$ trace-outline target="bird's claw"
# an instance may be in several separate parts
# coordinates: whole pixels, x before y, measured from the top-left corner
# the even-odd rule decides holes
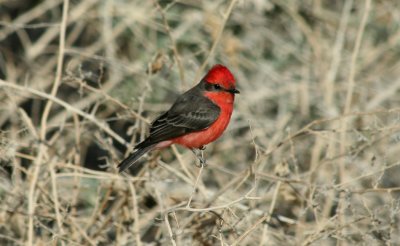
[[[205,160],[203,151],[205,148],[205,146],[201,146],[200,149],[199,147],[200,153],[193,148],[192,150],[191,148],[192,151],[196,156],[199,161],[199,163],[195,162],[197,163],[195,165],[199,168],[203,168],[207,166],[206,159]]]
[[[195,165],[199,168],[203,168],[207,166],[206,160],[204,158],[200,157],[198,157],[199,161],[199,163],[195,162],[197,163]]]

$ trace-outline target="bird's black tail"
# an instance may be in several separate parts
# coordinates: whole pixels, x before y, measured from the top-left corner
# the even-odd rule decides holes
[[[142,156],[153,149],[154,149],[155,145],[154,144],[141,148],[137,149],[136,151],[132,153],[118,165],[119,172],[122,172],[128,168],[132,165]]]

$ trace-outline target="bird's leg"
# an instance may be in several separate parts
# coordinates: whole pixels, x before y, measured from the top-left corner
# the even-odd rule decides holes
[[[205,148],[205,146],[201,146],[199,149],[193,148],[191,148],[192,152],[195,154],[198,159],[199,159],[200,163],[201,164],[197,165],[195,166],[201,167],[205,167],[207,165],[206,160],[204,157],[204,153],[203,151]]]
[[[200,149],[201,158],[199,158],[200,162],[200,167],[205,167],[207,165],[206,160],[206,158],[204,156],[204,151],[206,148],[205,144],[204,146],[203,144],[201,147],[200,145],[199,151]]]
[[[204,152],[205,148],[206,147],[202,146],[203,148],[200,149],[201,156],[200,163],[200,167],[204,167],[207,166],[206,160],[204,156]]]

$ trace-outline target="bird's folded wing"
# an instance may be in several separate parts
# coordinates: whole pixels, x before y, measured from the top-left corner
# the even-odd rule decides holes
[[[193,95],[187,95],[184,94],[172,105],[171,109],[160,116],[153,122],[150,131],[150,136],[143,142],[136,147],[144,147],[156,143],[178,137],[191,132],[207,129],[210,125],[216,121],[220,113],[220,108],[209,99],[203,96]]]

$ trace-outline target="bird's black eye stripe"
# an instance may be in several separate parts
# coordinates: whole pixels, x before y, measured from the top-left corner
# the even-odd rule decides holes
[[[218,84],[206,83],[205,85],[205,89],[208,91],[219,91],[224,89]]]

